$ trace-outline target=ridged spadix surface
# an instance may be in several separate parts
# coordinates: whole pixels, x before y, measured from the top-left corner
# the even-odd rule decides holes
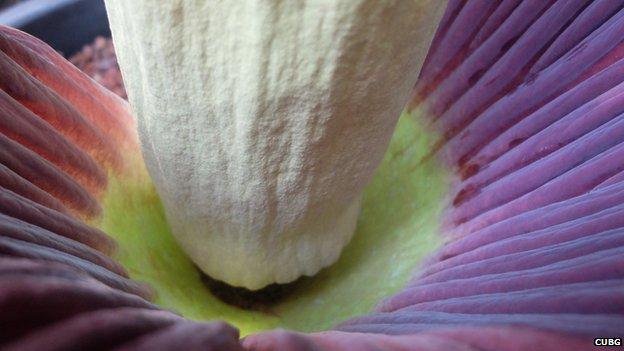
[[[335,261],[355,230],[362,190],[371,178],[384,153],[400,113],[414,83],[445,2],[432,0],[396,1],[361,0],[255,1],[135,1],[107,0],[107,6],[116,47],[130,100],[138,120],[145,160],[164,203],[173,234],[198,266],[211,276],[233,285],[257,289],[274,282],[285,283],[304,275],[311,275]]]

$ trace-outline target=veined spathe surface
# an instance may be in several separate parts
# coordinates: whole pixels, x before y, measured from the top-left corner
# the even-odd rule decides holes
[[[401,111],[409,95],[446,2],[434,0],[326,0],[288,1],[266,0],[234,1],[181,0],[175,1],[135,0],[106,0],[114,39],[129,98],[138,122],[144,157],[165,207],[169,223],[178,242],[200,268],[210,276],[236,286],[258,289],[272,283],[287,283],[303,275],[312,275],[336,261],[355,230],[362,192],[381,160]]]

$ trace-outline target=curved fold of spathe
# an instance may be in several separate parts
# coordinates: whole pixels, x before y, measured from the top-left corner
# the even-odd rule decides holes
[[[83,221],[98,214],[99,197],[106,187],[107,172],[124,172],[124,153],[136,151],[133,126],[125,103],[108,94],[40,42],[10,28],[0,27],[0,65],[13,68],[1,77],[0,141],[10,146],[0,148],[0,300],[0,344],[8,350],[78,350],[82,349],[151,350],[526,350],[590,350],[593,337],[621,335],[624,331],[624,146],[624,1],[471,1],[451,0],[416,86],[411,109],[442,136],[434,151],[455,173],[441,234],[449,241],[415,272],[413,280],[400,292],[380,302],[375,312],[340,323],[334,331],[306,334],[280,330],[251,335],[240,341],[237,330],[221,322],[195,323],[148,303],[149,288],[128,279],[126,272],[109,257],[115,244],[103,233]],[[18,135],[15,127],[31,129]]]

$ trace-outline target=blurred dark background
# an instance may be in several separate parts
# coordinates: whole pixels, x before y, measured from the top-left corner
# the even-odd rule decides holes
[[[0,24],[16,27],[41,39],[68,57],[80,51],[84,45],[92,43],[97,36],[109,37],[110,33],[103,0],[0,0]]]
[[[19,29],[37,37],[51,46],[63,55],[77,67],[99,83],[124,99],[127,98],[112,42],[104,4],[103,0],[0,0],[0,24],[8,25]]]

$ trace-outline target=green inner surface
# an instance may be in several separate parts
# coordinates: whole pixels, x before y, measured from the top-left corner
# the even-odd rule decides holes
[[[132,278],[149,283],[156,292],[155,303],[195,320],[222,319],[238,327],[243,335],[263,330],[279,327],[303,331],[316,331],[329,328],[351,317],[370,312],[379,300],[396,292],[406,283],[419,262],[439,245],[438,230],[438,219],[447,185],[446,172],[432,159],[423,159],[429,150],[433,136],[422,128],[411,116],[404,114],[401,118],[386,155],[372,182],[366,188],[356,233],[337,263],[297,285],[294,291],[278,303],[263,312],[245,310],[225,304],[211,295],[201,281],[199,272],[175,242],[168,228],[163,208],[152,184],[143,177],[137,177],[142,180],[112,179],[109,191],[104,201],[105,216],[99,226],[117,240],[120,246],[117,258],[128,270]]]

